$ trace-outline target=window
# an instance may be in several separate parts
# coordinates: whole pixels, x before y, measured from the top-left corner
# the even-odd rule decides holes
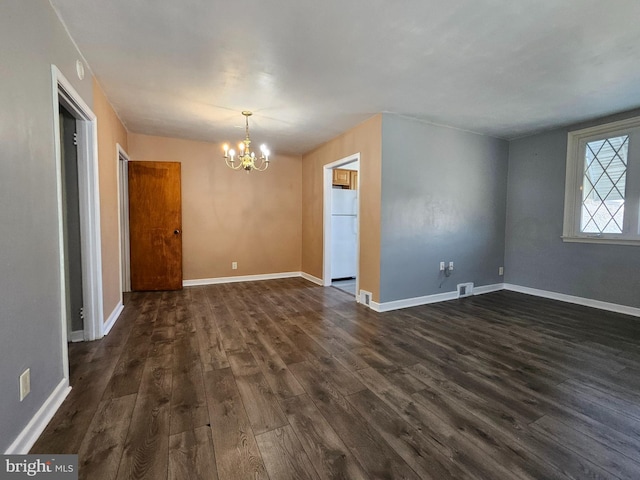
[[[567,167],[563,240],[577,242],[634,244],[640,245],[639,221],[640,217],[640,117],[570,132],[568,138]]]

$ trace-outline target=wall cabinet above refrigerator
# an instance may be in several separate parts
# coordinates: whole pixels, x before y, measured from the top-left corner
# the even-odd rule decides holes
[[[333,186],[340,187],[346,189],[357,190],[357,181],[358,173],[357,171],[341,169],[333,169],[333,178],[332,182]]]

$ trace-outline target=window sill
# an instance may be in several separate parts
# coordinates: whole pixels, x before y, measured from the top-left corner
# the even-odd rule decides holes
[[[636,246],[640,246],[640,239],[607,238],[595,237],[561,236],[563,242],[574,243],[583,243],[602,244],[621,245]]]

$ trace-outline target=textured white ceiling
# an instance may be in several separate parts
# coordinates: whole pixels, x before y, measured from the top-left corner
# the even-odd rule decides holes
[[[640,106],[640,1],[636,0],[240,0],[51,0],[127,128],[133,132],[214,141],[241,140],[244,109],[256,112],[249,122],[254,142],[267,142],[273,152],[304,153],[382,110],[499,137],[513,138],[545,129]]]

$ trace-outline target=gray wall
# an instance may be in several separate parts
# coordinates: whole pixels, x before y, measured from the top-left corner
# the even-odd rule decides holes
[[[602,245],[578,243],[564,243],[561,238],[563,222],[567,135],[569,130],[607,122],[631,116],[626,114],[517,140],[510,142],[508,182],[505,264],[505,282],[513,284],[640,308],[640,246]]]
[[[504,277],[498,276],[498,267],[503,266],[504,254],[508,145],[506,141],[449,128],[431,125],[391,114],[383,114],[382,131],[381,301],[385,302],[453,291],[458,283],[473,282],[477,286],[502,283]],[[454,261],[455,267],[451,277],[445,278],[439,270],[439,261]]]
[[[72,83],[87,104],[92,105],[92,81],[89,71],[82,82],[75,73],[75,61],[80,57],[47,0],[1,0],[0,8],[0,154],[2,173],[0,177],[0,223],[3,227],[0,245],[0,454],[5,451],[49,396],[63,377],[61,351],[61,313],[56,179],[53,134],[54,113],[52,99],[51,64],[55,64]],[[26,367],[31,368],[31,394],[20,404],[18,377]]]

